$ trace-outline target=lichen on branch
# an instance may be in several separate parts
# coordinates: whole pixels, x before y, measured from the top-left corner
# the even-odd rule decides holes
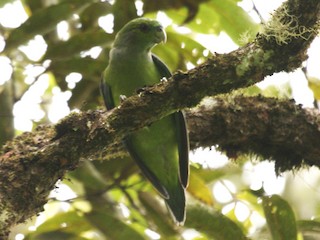
[[[294,15],[290,10],[288,4],[284,4],[276,10],[272,15],[272,19],[264,24],[260,34],[264,36],[268,41],[275,40],[278,45],[285,45],[289,43],[294,39],[301,38],[307,41],[312,35],[317,34],[319,26],[317,24],[309,27],[300,24],[302,23],[299,21],[300,15]]]

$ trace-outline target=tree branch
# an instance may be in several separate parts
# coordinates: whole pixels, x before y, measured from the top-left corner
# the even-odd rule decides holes
[[[42,211],[48,194],[54,187],[57,180],[63,178],[66,171],[72,170],[77,167],[81,158],[89,158],[106,153],[110,157],[126,154],[118,144],[132,126],[120,127],[126,130],[112,129],[106,122],[115,114],[111,112],[97,111],[80,113],[75,113],[68,116],[56,126],[41,126],[31,133],[24,133],[6,145],[0,158],[0,206],[3,212],[8,212],[8,226],[12,225],[12,218],[16,223],[22,222],[36,213]],[[292,102],[260,97],[244,97],[240,96],[235,98],[221,98],[213,99],[211,105],[202,105],[197,108],[187,112],[187,118],[191,148],[206,147],[217,145],[229,155],[233,157],[245,153],[253,153],[275,160],[278,171],[282,171],[300,166],[302,162],[310,166],[314,165],[319,166],[320,120],[320,113],[303,109]]]
[[[262,156],[262,160],[266,159],[275,161],[275,166],[278,173],[295,168],[301,167],[302,164],[309,166],[320,166],[320,111],[313,109],[303,109],[300,105],[295,105],[293,101],[283,101],[273,98],[236,96],[235,98],[217,98],[212,100],[210,105],[206,104],[187,112],[188,127],[189,131],[191,148],[218,146],[219,149],[226,152],[229,157],[234,158],[241,154],[248,154],[252,153]]]
[[[229,92],[234,89],[251,85],[262,80],[266,76],[281,71],[290,71],[299,67],[306,58],[306,51],[317,32],[319,18],[320,2],[316,0],[310,0],[307,5],[303,0],[292,0],[285,3],[276,11],[271,20],[253,42],[228,54],[211,56],[206,62],[185,73],[178,72],[170,79],[154,86],[143,89],[139,94],[129,98],[122,103],[120,107],[108,112],[94,111],[71,114],[56,126],[48,126],[40,127],[32,133],[25,133],[8,143],[3,149],[0,158],[0,239],[5,239],[11,226],[23,221],[42,210],[43,206],[47,201],[46,197],[58,179],[62,178],[66,171],[76,168],[81,158],[91,158],[95,155],[111,150],[116,154],[115,143],[121,142],[124,136],[165,116],[177,110],[192,107],[198,104],[203,97]],[[213,143],[217,143],[229,153],[255,151],[265,156],[285,157],[276,150],[269,152],[263,152],[263,148],[253,144],[254,129],[247,128],[255,122],[247,120],[247,125],[243,122],[243,129],[250,130],[251,134],[243,135],[243,141],[248,145],[241,147],[239,139],[232,138],[239,130],[230,131],[231,127],[227,129],[227,136],[213,138]],[[300,111],[304,118],[296,122],[294,126],[307,124],[305,128],[289,129],[301,131],[290,139],[295,145],[284,144],[285,136],[279,136],[273,131],[274,140],[280,141],[278,145],[274,143],[271,147],[275,148],[280,145],[287,146],[287,154],[305,140],[302,130],[307,130],[313,122],[312,130],[318,131],[319,127],[316,117],[298,107],[290,107],[292,115],[286,119],[297,118],[296,111]],[[279,124],[285,119],[271,115],[264,110],[260,110],[260,114],[254,118],[255,112],[251,112],[249,116],[266,124],[270,118]],[[241,114],[251,104],[247,103],[236,113]],[[277,165],[279,170],[289,169],[289,165]],[[315,157],[310,157],[308,164],[317,164]],[[191,140],[194,147],[201,143],[201,140]],[[277,26],[285,26],[290,34],[283,35],[284,29]],[[190,138],[196,137],[191,126]],[[307,150],[301,150],[300,156],[305,156]],[[316,139],[312,137],[315,142],[308,147],[316,147]],[[318,151],[314,150],[311,155],[319,156]],[[292,165],[297,166],[302,162],[294,161]],[[225,119],[224,123],[228,123],[229,119]],[[270,125],[266,128],[270,131]],[[226,141],[220,142],[222,138]]]

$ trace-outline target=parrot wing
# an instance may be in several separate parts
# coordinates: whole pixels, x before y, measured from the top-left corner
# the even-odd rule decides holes
[[[130,140],[130,138],[125,138],[124,141],[125,146],[129,152],[132,157],[135,161],[141,170],[143,174],[152,184],[157,190],[163,198],[167,199],[169,198],[169,194],[165,187],[163,186],[159,180],[149,168],[145,165],[143,161],[140,157],[136,152]]]
[[[181,184],[186,187],[188,183],[189,169],[189,164],[188,157],[189,147],[188,138],[185,120],[183,113],[180,111],[172,114],[172,116],[176,123],[177,137],[178,137],[177,141],[179,144],[179,167],[180,171],[179,175]],[[160,182],[156,176],[149,169],[140,158],[132,146],[130,142],[130,138],[125,138],[124,143],[131,155],[133,157],[143,173],[149,180],[157,190],[161,194],[163,198],[168,199],[169,197],[168,191],[166,189]],[[110,110],[115,107],[111,88],[102,78],[101,82],[100,87],[106,107]],[[153,61],[161,75],[162,76],[167,78],[171,77],[171,73],[165,64],[156,56],[152,55]]]
[[[104,102],[107,109],[108,110],[110,110],[115,107],[115,106],[112,94],[111,87],[104,81],[104,77],[102,76],[101,78],[100,87]]]
[[[178,138],[177,141],[179,144],[179,158],[180,176],[180,180],[182,185],[186,188],[188,184],[189,170],[189,156],[188,158],[189,150],[189,143],[185,119],[183,112],[179,111],[177,112],[172,114],[175,119],[176,125],[177,134]],[[152,58],[158,70],[163,77],[170,78],[172,75],[168,68],[156,55],[152,54]]]
[[[176,122],[177,137],[178,137],[179,158],[180,180],[182,185],[186,188],[188,184],[189,172],[189,155],[188,157],[189,151],[189,142],[186,125],[185,118],[183,112],[180,111],[173,114]]]
[[[163,198],[168,199],[169,195],[167,191],[164,186],[163,186],[155,175],[148,169],[140,158],[134,150],[130,141],[130,137],[126,137],[123,142],[125,146],[143,173],[149,180],[159,192]],[[100,85],[101,92],[104,100],[105,105],[109,111],[115,107],[115,106],[113,98],[112,93],[111,87],[104,81],[104,77],[102,76],[101,80]]]

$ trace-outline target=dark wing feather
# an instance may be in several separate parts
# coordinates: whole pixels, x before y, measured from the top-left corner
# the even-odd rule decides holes
[[[124,143],[131,156],[135,161],[140,168],[145,177],[148,179],[157,190],[163,198],[167,199],[169,198],[169,194],[167,190],[165,188],[160,182],[156,176],[149,170],[140,158],[140,157],[133,148],[132,146],[133,146],[131,142],[130,136],[129,136],[124,139]]]
[[[113,98],[111,88],[104,80],[104,77],[102,76],[100,84],[100,88],[104,101],[105,105],[108,111],[115,107]]]
[[[176,127],[178,140],[179,156],[179,160],[180,178],[181,184],[186,188],[188,184],[189,172],[189,142],[186,125],[185,118],[183,112],[179,111],[173,114],[176,122]]]
[[[172,75],[169,69],[168,68],[156,55],[152,54],[152,58],[155,65],[160,73],[161,73],[162,77],[164,77],[168,78],[172,76]]]
[[[181,184],[186,188],[188,184],[189,172],[189,143],[186,125],[185,118],[183,114],[183,112],[179,111],[175,113],[173,113],[173,115],[176,123],[176,127],[178,139],[179,155],[180,178]],[[168,68],[156,55],[152,55],[152,58],[158,70],[161,74],[164,77],[168,78],[172,76],[171,73]]]

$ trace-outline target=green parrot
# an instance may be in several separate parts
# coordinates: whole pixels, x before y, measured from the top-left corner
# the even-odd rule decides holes
[[[140,168],[145,177],[150,181],[158,192],[165,200],[166,204],[172,215],[175,222],[181,226],[185,220],[185,189],[188,183],[189,169],[188,156],[189,146],[185,120],[183,113],[179,111],[172,114],[140,130],[131,134],[124,139],[124,143],[129,153]],[[131,96],[140,88],[158,83],[163,78],[169,78],[171,74],[166,65],[157,57],[151,53],[151,49],[157,44],[166,41],[166,34],[162,26],[157,21],[145,18],[137,18],[126,24],[117,34],[112,48],[110,52],[109,64],[103,74],[103,78],[101,82],[101,90],[107,109],[111,109],[117,106],[121,103],[121,96]]]

